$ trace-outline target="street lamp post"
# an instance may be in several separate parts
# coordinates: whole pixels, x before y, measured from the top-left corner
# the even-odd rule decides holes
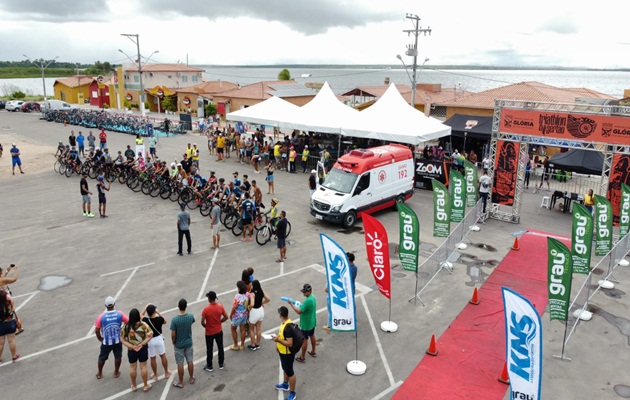
[[[24,57],[30,62],[34,64],[40,68],[41,69],[43,86],[44,97],[44,101],[47,101],[46,87],[45,82],[45,69],[59,57],[57,56],[51,60],[47,60],[41,59],[37,60],[33,60],[29,57],[27,55],[23,54]]]

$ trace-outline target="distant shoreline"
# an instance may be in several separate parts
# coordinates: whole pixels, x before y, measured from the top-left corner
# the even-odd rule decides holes
[[[285,68],[289,69],[292,68],[333,69],[403,69],[402,64],[377,65],[379,64],[344,64],[340,65],[332,64],[280,64],[258,65],[224,65],[202,64],[189,64],[194,67],[217,68]],[[604,72],[608,71],[613,72],[630,72],[630,68],[619,68],[615,69],[599,68],[563,67],[554,66],[548,67],[505,66],[490,66],[468,65],[425,65],[423,69],[441,70],[439,69],[450,70],[525,70],[558,71],[585,71]]]

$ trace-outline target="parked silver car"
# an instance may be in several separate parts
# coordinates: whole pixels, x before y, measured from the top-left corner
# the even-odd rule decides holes
[[[7,102],[5,107],[7,111],[12,111],[17,112],[15,111],[20,111],[22,106],[25,102],[21,100],[12,100]]]

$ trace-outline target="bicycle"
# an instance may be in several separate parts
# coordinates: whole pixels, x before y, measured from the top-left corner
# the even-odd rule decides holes
[[[271,220],[268,216],[268,214],[264,214],[265,218],[265,222],[261,229],[257,230],[256,235],[256,241],[260,246],[264,245],[272,240],[272,235],[274,240],[276,239],[276,232],[275,227],[271,225]],[[288,238],[291,232],[291,225],[289,221],[287,221],[287,228],[286,237]]]

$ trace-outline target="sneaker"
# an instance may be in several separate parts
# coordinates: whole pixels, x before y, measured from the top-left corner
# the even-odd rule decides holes
[[[88,213],[87,212],[83,212],[83,216],[87,217],[88,215]]]
[[[259,349],[260,349],[260,345],[256,345],[253,350],[255,351]]]
[[[224,369],[224,365],[222,364],[220,364],[219,367],[220,370],[223,370]]]
[[[247,345],[247,348],[252,351],[255,351],[256,350],[256,346],[251,345]]]
[[[291,392],[286,398],[286,400],[294,400],[298,397],[296,397],[296,393],[295,392]]]
[[[93,218],[94,216],[94,214],[90,212],[90,213],[87,214],[87,217]]]
[[[205,370],[203,371],[209,372],[213,372],[213,368],[212,367],[208,367],[206,364],[203,369]]]
[[[275,385],[276,390],[281,391],[289,391],[289,386],[288,382],[285,382]]]

